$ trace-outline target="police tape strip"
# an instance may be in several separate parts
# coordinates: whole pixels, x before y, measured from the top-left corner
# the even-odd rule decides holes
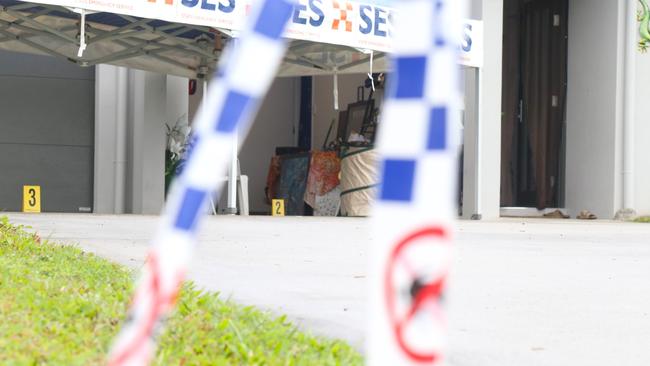
[[[225,52],[217,74],[210,85],[206,101],[194,122],[195,140],[186,166],[173,185],[160,225],[138,284],[127,319],[112,348],[108,361],[109,366],[146,365],[151,361],[155,351],[156,337],[162,328],[164,320],[174,305],[196,242],[197,225],[210,194],[218,187],[221,178],[226,172],[230,161],[232,141],[237,138],[237,132],[243,134],[247,133],[262,99],[268,90],[281,63],[286,50],[286,41],[281,38],[294,8],[295,0],[261,0],[253,6],[247,26],[235,43],[230,45]]]
[[[451,240],[455,210],[457,156],[459,143],[461,94],[457,61],[460,43],[459,34],[464,0],[401,0],[396,2],[395,37],[395,52],[392,56],[393,73],[390,78],[379,131],[378,149],[381,157],[381,181],[378,200],[373,209],[374,244],[371,254],[371,288],[368,355],[369,365],[441,365],[445,360],[445,324],[441,303],[452,255]]]

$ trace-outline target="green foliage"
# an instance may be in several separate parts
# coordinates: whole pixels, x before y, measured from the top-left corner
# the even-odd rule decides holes
[[[637,15],[637,20],[640,24],[639,25],[639,38],[638,47],[641,52],[646,53],[650,45],[650,7],[646,0],[639,0],[640,5],[641,3],[642,10],[639,11]]]
[[[103,363],[107,350],[125,315],[132,288],[133,274],[119,266],[73,247],[48,243],[18,227],[10,225],[6,218],[0,218],[0,348],[0,365],[95,365]],[[162,365],[362,365],[362,357],[348,345],[342,342],[318,338],[299,331],[283,317],[273,317],[252,307],[246,307],[222,300],[215,294],[199,291],[191,283],[183,288],[175,314],[170,318],[166,332],[161,336],[160,345],[154,364]]]
[[[639,217],[633,221],[640,223],[650,223],[650,216],[641,216],[643,217]]]
[[[185,162],[185,161],[174,155],[170,150],[165,150],[165,171],[164,175],[165,179],[165,187],[164,185],[165,193],[165,197],[168,194],[171,184],[175,177],[179,174],[181,169]]]

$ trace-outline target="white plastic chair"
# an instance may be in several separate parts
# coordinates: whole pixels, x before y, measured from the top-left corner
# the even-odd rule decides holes
[[[237,188],[237,203],[239,215],[244,216],[249,216],[249,179],[247,175],[241,175],[241,168],[238,159],[238,163]],[[214,200],[214,197],[210,197],[210,207],[213,215],[218,215],[216,204]],[[228,176],[226,176],[221,178],[219,182],[227,184],[228,180]]]

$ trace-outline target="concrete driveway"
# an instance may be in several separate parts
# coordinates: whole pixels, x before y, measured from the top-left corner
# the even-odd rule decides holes
[[[457,255],[447,300],[450,332],[450,364],[460,366],[603,365],[649,365],[650,358],[650,225],[607,222],[581,222],[566,220],[502,220],[497,222],[460,222],[458,228]],[[367,254],[371,238],[366,219],[320,218],[211,217],[204,223],[200,239],[201,243],[189,274],[197,284],[240,302],[286,314],[303,328],[318,334],[345,339],[362,350],[364,340]],[[8,214],[12,222],[31,226],[45,238],[77,244],[84,249],[134,268],[141,267],[149,240],[157,224],[156,217],[46,214],[36,215]]]

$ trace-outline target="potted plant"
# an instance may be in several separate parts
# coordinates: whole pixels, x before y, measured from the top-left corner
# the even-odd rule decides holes
[[[189,149],[191,132],[191,128],[188,124],[186,115],[182,115],[173,126],[165,124],[166,128],[167,141],[165,153],[165,196],[166,196],[174,178],[179,174],[185,162],[186,154]]]

